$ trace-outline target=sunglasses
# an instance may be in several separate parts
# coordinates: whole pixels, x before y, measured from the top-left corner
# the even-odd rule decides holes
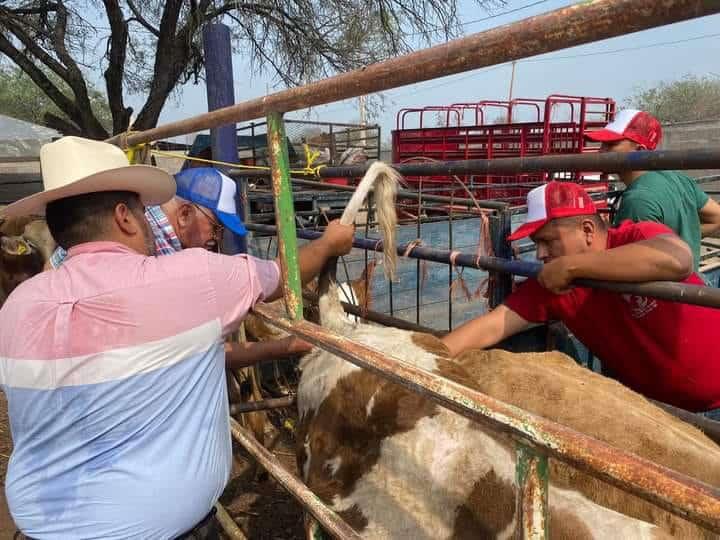
[[[197,210],[205,216],[213,229],[213,233],[216,238],[220,238],[224,230],[224,226],[220,223],[217,220],[214,216],[205,211],[202,207],[198,205],[194,205]]]

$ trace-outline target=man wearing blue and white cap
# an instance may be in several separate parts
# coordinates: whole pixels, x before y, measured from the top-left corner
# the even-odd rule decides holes
[[[227,228],[236,234],[243,236],[247,233],[244,226],[237,216],[235,201],[236,183],[216,169],[210,167],[188,168],[175,176],[177,190],[174,198],[160,206],[147,206],[145,214],[153,234],[156,255],[168,255],[189,248],[202,247],[207,249],[216,250],[222,238],[223,229]],[[61,265],[66,255],[62,248],[58,248],[50,259],[51,265],[55,268]]]
[[[196,167],[184,170],[175,175],[177,187],[176,196],[170,203],[169,217],[183,248],[194,247],[204,247],[215,251],[221,242],[223,229],[227,229],[240,236],[246,236],[246,229],[237,214],[236,203],[236,185],[234,181],[213,167]]]
[[[154,240],[156,256],[173,254],[183,249],[200,248],[217,251],[222,240],[223,230],[227,229],[242,237],[247,233],[244,225],[237,215],[235,199],[236,185],[234,181],[213,167],[189,167],[174,176],[177,186],[175,197],[160,206],[146,206],[145,213]],[[293,336],[282,339],[249,344],[226,343],[226,365],[230,368],[239,368],[264,360],[274,359],[308,352],[313,347],[298,338]],[[59,246],[48,261],[53,268],[59,268],[68,253]]]

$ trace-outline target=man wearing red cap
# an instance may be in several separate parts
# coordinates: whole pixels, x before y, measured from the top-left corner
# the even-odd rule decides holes
[[[675,171],[625,171],[618,174],[625,187],[613,224],[617,226],[625,220],[658,222],[668,226],[690,246],[696,272],[699,265],[701,238],[720,230],[720,205],[708,197],[691,177]],[[633,152],[639,150],[655,150],[662,139],[662,128],[657,119],[645,112],[627,108],[617,113],[614,120],[603,129],[587,134],[588,139],[602,143],[601,151],[620,152]]]
[[[667,280],[702,285],[702,279],[692,271],[692,255],[687,245],[667,227],[659,223],[626,221],[616,228],[608,228],[585,190],[573,183],[551,182],[528,193],[528,220],[508,238],[514,240],[530,236],[537,246],[537,257],[545,263],[537,279],[528,279],[496,309],[460,327],[443,338],[453,356],[471,348],[487,348],[538,323],[559,320],[607,366],[623,384],[648,397],[692,411],[708,413],[720,419],[720,363],[714,336],[710,329],[720,326],[720,310],[597,289],[571,286],[573,281],[580,278],[628,282]]]

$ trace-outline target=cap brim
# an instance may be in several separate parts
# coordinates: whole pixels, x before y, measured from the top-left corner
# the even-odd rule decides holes
[[[244,225],[237,215],[217,211],[216,214],[218,218],[225,228],[229,229],[234,233],[240,236],[244,236],[248,233]]]
[[[599,130],[591,132],[585,134],[585,137],[593,141],[598,142],[613,142],[617,141],[622,140],[626,137],[619,133],[610,130],[604,129]]]
[[[546,224],[550,220],[545,219],[531,222],[527,222],[519,227],[517,230],[507,237],[507,241],[513,241],[528,237],[536,232]]]
[[[127,191],[137,193],[144,205],[156,205],[165,203],[175,195],[176,185],[172,176],[163,170],[156,167],[145,165],[129,165],[129,166],[105,171],[86,177],[63,187],[38,193],[24,198],[4,208],[0,213],[1,217],[15,217],[27,215],[45,215],[46,204],[61,199],[95,192],[114,191]]]

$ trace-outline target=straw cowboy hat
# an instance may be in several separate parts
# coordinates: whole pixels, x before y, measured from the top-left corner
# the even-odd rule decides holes
[[[51,202],[68,197],[102,191],[127,191],[137,193],[144,205],[162,204],[172,198],[175,194],[176,187],[174,179],[167,172],[155,167],[143,165],[130,165],[124,152],[116,146],[108,143],[69,136],[43,146],[40,151],[40,160],[44,191],[19,200],[0,211],[0,217],[14,217],[31,214],[44,215],[46,205]]]

